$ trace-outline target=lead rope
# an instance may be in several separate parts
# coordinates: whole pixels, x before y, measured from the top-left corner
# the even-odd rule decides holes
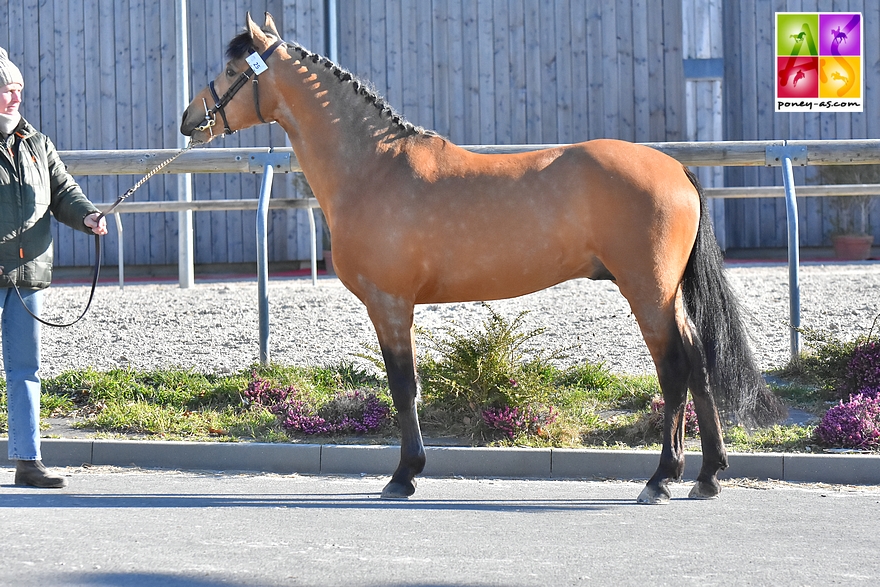
[[[68,323],[53,323],[41,318],[31,311],[25,302],[17,284],[11,280],[13,286],[18,297],[26,311],[37,321],[47,326],[60,328],[72,326],[81,320],[88,312],[94,296],[100,272],[101,258],[101,243],[100,236],[95,234],[95,263],[90,294],[86,305],[79,317]],[[163,168],[194,147],[194,143],[191,140],[187,146],[160,164],[149,172],[131,188],[122,195],[108,208],[98,216],[98,221],[111,213],[121,203],[136,192],[142,185]]]

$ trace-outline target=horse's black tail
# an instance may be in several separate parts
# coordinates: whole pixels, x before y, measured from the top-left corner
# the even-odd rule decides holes
[[[695,327],[704,351],[710,389],[719,409],[726,418],[748,425],[765,425],[777,422],[785,417],[787,411],[783,404],[767,387],[752,355],[738,303],[724,273],[723,257],[716,240],[707,208],[705,194],[696,176],[685,167],[685,172],[699,193],[701,210],[698,232],[683,278],[682,287],[686,310]]]

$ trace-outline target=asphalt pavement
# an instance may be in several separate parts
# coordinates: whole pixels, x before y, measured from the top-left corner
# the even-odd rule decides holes
[[[13,486],[13,469],[0,466],[0,586],[148,586],[178,587],[247,586],[362,586],[679,585],[876,585],[880,575],[878,524],[880,487],[727,480],[719,500],[703,501],[686,500],[690,483],[675,484],[672,501],[666,506],[638,506],[635,501],[643,482],[432,477],[421,479],[416,496],[400,502],[378,499],[385,476],[193,472],[100,466],[62,468],[71,479],[68,489],[45,490]]]

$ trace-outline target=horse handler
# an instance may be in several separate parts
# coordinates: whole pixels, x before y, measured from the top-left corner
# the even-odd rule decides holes
[[[15,484],[56,489],[67,485],[67,479],[48,471],[41,462],[40,441],[40,323],[33,317],[40,315],[43,290],[51,284],[53,255],[50,217],[83,232],[106,235],[106,223],[100,212],[86,197],[77,183],[67,171],[50,139],[27,122],[19,112],[24,81],[20,70],[9,60],[6,50],[0,47],[0,142],[3,148],[0,157],[0,328],[6,383],[8,418],[8,459],[16,461]],[[19,286],[24,305],[19,298],[12,284]]]

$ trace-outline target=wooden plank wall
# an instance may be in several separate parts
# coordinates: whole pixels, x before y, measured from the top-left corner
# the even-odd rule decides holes
[[[5,47],[26,78],[22,114],[53,140],[59,150],[176,148],[180,113],[175,105],[177,56],[174,51],[176,36],[174,2],[146,0],[115,2],[108,0],[10,0],[5,3],[10,17],[0,27],[0,46]],[[282,12],[282,0],[244,1],[189,0],[189,22],[190,58],[192,95],[221,70],[226,42],[242,27],[246,10]],[[194,221],[196,262],[200,264],[255,260],[254,211],[196,213]],[[177,213],[124,215],[125,264],[177,264]],[[194,199],[253,198],[259,194],[259,176],[231,174],[193,176]],[[55,224],[56,264],[85,266],[94,262],[90,237]],[[140,178],[135,176],[77,177],[87,195],[95,202],[111,202]],[[222,147],[285,145],[286,137],[280,129],[263,126],[216,141]],[[133,196],[138,200],[177,200],[177,182],[174,176],[157,175]],[[117,233],[113,221],[104,246],[105,264],[117,264]],[[274,259],[287,256],[285,216],[279,233],[283,239],[270,241]],[[285,197],[286,185],[278,180],[272,197]]]
[[[414,123],[434,129],[460,144],[564,143],[611,136],[634,141],[676,141],[685,139],[684,88],[682,61],[682,0],[367,0],[339,1],[339,64],[368,80]],[[175,108],[177,58],[190,59],[192,93],[202,88],[222,68],[226,43],[243,24],[247,9],[259,20],[266,9],[274,15],[284,36],[325,54],[327,50],[324,0],[188,0],[190,56],[175,55],[174,3],[169,0],[3,0],[9,17],[0,26],[0,42],[26,76],[23,115],[53,139],[60,150],[93,149],[176,148],[180,112]],[[204,212],[194,214],[196,263],[254,262],[254,212]],[[125,216],[125,264],[177,264],[177,214],[136,214]],[[303,211],[273,211],[270,228],[270,261],[308,259],[307,225]],[[213,174],[193,177],[194,199],[257,198],[259,176]],[[69,229],[55,228],[57,264],[86,266],[92,262],[90,239]],[[214,142],[217,147],[284,146],[288,143],[279,127],[260,126]],[[80,177],[87,194],[95,201],[111,202],[139,177]],[[159,175],[137,192],[137,200],[177,200],[176,178]],[[290,178],[276,177],[272,197],[297,197]],[[113,227],[105,245],[106,264],[116,264],[116,231]]]
[[[340,3],[340,65],[369,80],[410,121],[439,132],[459,144],[565,143],[610,136],[636,141],[684,140],[684,108],[681,45],[681,0],[611,2],[556,0],[432,0],[374,0]]]
[[[880,2],[874,0],[738,0],[723,2],[725,31],[724,47],[725,63],[725,140],[833,139],[880,138],[880,117],[877,112],[880,100]],[[862,12],[863,20],[865,91],[863,113],[775,113],[774,108],[774,12]],[[726,205],[728,247],[738,248],[785,247],[787,240],[785,205],[783,199],[727,200]],[[829,198],[798,198],[801,246],[828,246],[831,212]],[[782,185],[781,171],[777,168],[726,168],[726,185]],[[795,168],[795,184],[803,184],[815,177],[815,169]],[[880,238],[880,204],[875,203],[872,216],[875,239]]]
[[[687,141],[723,141],[723,72],[718,72],[717,80],[714,72],[698,74],[691,78],[686,78],[685,91]],[[700,60],[723,59],[723,29],[721,0],[682,0],[683,14],[683,57],[687,60]],[[716,238],[723,250],[727,248],[725,207],[725,201],[712,200],[708,202]],[[724,187],[724,168],[719,167],[699,167],[694,169],[704,187]]]
[[[188,0],[188,14],[191,80],[190,96],[199,91],[220,72],[226,61],[225,52],[227,43],[244,26],[244,17],[248,9],[260,21],[265,10],[280,16],[284,11],[284,2],[277,0],[244,1],[240,0]],[[194,237],[195,260],[197,264],[254,262],[256,258],[255,211],[230,211],[226,212],[201,212],[194,215]],[[260,175],[242,174],[204,174],[193,176],[193,199],[234,199],[259,197]],[[278,126],[261,125],[213,141],[209,147],[227,148],[257,146],[287,146],[286,136]],[[269,227],[269,260],[287,260],[288,250],[286,213],[271,211]],[[290,197],[289,183],[284,176],[276,176],[272,191],[272,198]],[[165,121],[174,137],[178,132],[180,112],[170,112]],[[168,231],[166,238],[176,243],[176,234]],[[165,263],[177,263],[176,256],[166,259]],[[155,263],[152,259],[145,261],[140,258],[136,263]],[[169,44],[173,46],[174,35],[172,30]],[[169,76],[168,81],[173,87],[174,78]]]

